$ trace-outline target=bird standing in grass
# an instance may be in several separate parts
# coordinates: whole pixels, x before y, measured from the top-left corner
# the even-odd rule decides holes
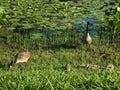
[[[89,25],[89,22],[87,22],[86,35],[86,42],[87,44],[91,44],[92,43],[92,39],[88,31],[89,31],[88,29]]]
[[[112,71],[113,69],[114,71],[114,65],[113,64],[109,64],[106,66],[106,70]]]
[[[89,33],[90,32],[87,32],[86,39],[87,44],[91,44],[92,43],[92,39]]]
[[[66,71],[70,71],[71,69],[70,64],[66,64]]]
[[[10,64],[9,63],[8,68],[11,68],[14,63],[19,63],[28,62],[29,57],[30,59],[31,53],[29,52],[22,52],[16,55],[14,60],[12,60]]]

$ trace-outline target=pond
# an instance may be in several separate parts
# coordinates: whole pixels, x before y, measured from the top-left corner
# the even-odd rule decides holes
[[[93,37],[97,35],[101,38],[100,34],[102,29],[101,29],[102,27],[105,31],[108,23],[106,20],[107,18],[109,22],[109,19],[113,18],[112,14],[113,15],[115,10],[118,5],[118,0],[113,1],[109,0],[102,1],[100,0],[95,1],[91,0],[82,0],[75,3],[77,0],[73,0],[74,2],[67,0],[67,2],[61,2],[58,0],[51,1],[53,2],[51,3],[47,3],[47,0],[43,1],[35,0],[37,1],[30,0],[29,2],[24,0],[20,1],[19,0],[15,1],[7,0],[9,1],[0,1],[4,11],[5,21],[6,26],[8,30],[9,31],[13,31],[13,33],[17,33],[21,35],[20,37],[18,34],[18,37],[22,38],[22,40],[28,36],[29,38],[34,39],[38,39],[42,38],[49,39],[52,41],[56,40],[61,41],[61,39],[60,40],[56,38],[64,38],[65,38],[66,42],[67,40],[71,39],[72,42],[72,38],[71,37],[75,37],[77,41],[82,39],[82,38],[86,32],[86,26],[87,22],[90,22],[89,28],[89,32],[92,37],[93,35]],[[105,32],[106,36],[104,37],[107,41],[106,37],[107,37],[106,30]],[[20,28],[16,28],[16,26],[23,26]],[[65,37],[69,37],[70,38],[67,38]],[[53,40],[50,39],[52,38]],[[36,26],[37,24],[37,28]]]

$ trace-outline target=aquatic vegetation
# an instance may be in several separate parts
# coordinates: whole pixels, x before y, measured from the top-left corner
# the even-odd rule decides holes
[[[119,4],[118,0],[110,1],[112,0],[66,0],[66,2],[60,2],[64,0],[4,0],[0,0],[0,26],[1,24],[0,33],[0,90],[61,90],[91,90],[95,89],[96,90],[120,90],[120,85],[119,81],[120,69],[120,53],[119,42],[117,44],[115,40],[119,41],[119,23],[120,19]],[[27,63],[23,63],[13,64],[12,68],[8,69],[8,65],[10,61],[14,60],[14,55],[19,52],[26,52],[29,51],[33,54]],[[86,33],[89,33],[92,38],[92,42],[89,46],[83,43],[83,38]],[[89,21],[89,27],[86,31],[86,25]]]

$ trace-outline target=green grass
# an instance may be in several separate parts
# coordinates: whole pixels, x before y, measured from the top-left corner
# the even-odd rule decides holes
[[[107,24],[112,21],[107,18],[113,18],[114,14],[112,13],[118,5],[118,3],[114,3],[114,6],[109,4],[112,0],[105,0],[104,2],[99,0],[93,0],[92,2],[88,0],[84,3],[85,1],[83,0],[78,3],[74,3],[71,1],[65,2],[61,2],[58,0],[54,0],[50,3],[46,0],[29,0],[29,2],[26,0],[5,0],[3,1],[1,0],[1,6],[4,11],[2,15],[1,21],[3,20],[4,25],[3,26],[4,29],[0,28],[0,90],[120,90],[120,51],[119,44],[105,44],[110,39],[102,40],[106,38],[102,37],[101,45],[99,45],[99,36],[91,35],[93,43],[90,47],[84,44],[80,46],[79,40],[83,40],[82,39],[83,34],[81,32],[86,29],[85,25],[87,24],[81,19],[88,17],[89,18],[95,16],[98,20],[103,22],[100,26],[107,28],[106,32],[100,28],[94,32],[101,30],[102,36],[107,36],[113,32],[107,32],[113,29],[108,28],[112,26]],[[31,51],[32,55],[28,63],[24,63],[14,64],[12,68],[8,69],[8,65],[17,53],[22,51]],[[99,65],[101,68],[97,70],[93,70],[81,67],[79,66],[84,63],[84,64]],[[113,64],[115,68],[111,72],[105,69],[108,64]],[[47,30],[45,32],[38,34],[36,33],[31,35],[30,39],[27,38],[31,32],[31,30],[34,32],[38,32],[43,30]],[[65,69],[65,65],[69,63],[71,67],[71,71],[67,72]],[[107,53],[111,55],[104,59],[100,57],[102,53]],[[81,28],[77,29],[75,25],[83,25],[83,29]],[[21,36],[19,30],[22,30],[26,32],[22,32]],[[97,23],[90,27],[98,26]],[[89,8],[92,4],[95,8]],[[17,27],[22,25],[23,27],[17,29]],[[55,30],[61,30],[59,31],[54,33]],[[99,9],[103,6],[103,10]],[[77,43],[75,45],[74,38]],[[76,47],[72,47],[79,43]],[[75,31],[81,31],[80,33]],[[71,47],[72,43],[74,45]],[[52,45],[49,47],[47,46]],[[18,31],[19,32],[13,32]]]
[[[120,53],[118,48],[117,50],[112,47],[104,46],[99,46],[99,48],[93,45],[91,45],[91,50],[87,51],[86,46],[83,46],[79,45],[81,46],[74,49],[73,48],[65,49],[67,48],[54,49],[48,48],[50,49],[29,50],[33,53],[28,63],[26,63],[14,64],[12,68],[10,69],[7,68],[8,63],[13,59],[14,59],[14,55],[18,52],[22,50],[18,49],[8,49],[6,46],[4,49],[2,45],[0,48],[1,52],[0,63],[1,63],[0,68],[0,90],[50,90],[118,90],[120,89],[120,85],[119,83],[120,79],[119,75],[120,75],[119,67],[120,63],[119,64],[120,57]],[[109,63],[114,65],[115,67],[114,71],[109,71],[104,69],[94,70],[87,70],[89,69],[79,67],[79,64],[83,64],[81,63],[90,64],[96,64],[101,66],[102,67],[106,67]],[[105,59],[100,58],[100,53],[110,53],[110,56]],[[71,66],[71,70],[72,71],[68,72],[65,70],[65,67],[68,62]]]
[[[25,70],[7,71],[6,72],[4,71],[1,75],[0,73],[1,78],[0,80],[1,80],[0,84],[1,86],[1,90],[9,89],[13,90],[34,90],[38,89],[47,90],[76,90],[80,89],[85,90],[85,89],[89,90],[93,89],[98,90],[104,89],[102,90],[115,90],[119,89],[119,80],[120,78],[115,75],[119,75],[119,73],[117,72],[98,71],[89,71],[81,69],[75,70],[77,69],[75,69],[70,72],[66,72],[61,70],[51,69],[45,70],[47,69],[40,70],[42,69],[38,69],[36,70]],[[47,68],[49,68],[48,65]]]

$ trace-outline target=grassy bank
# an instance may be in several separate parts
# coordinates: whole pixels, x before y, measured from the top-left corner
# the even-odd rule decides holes
[[[119,77],[120,73],[119,68],[120,62],[119,64],[120,57],[120,53],[118,47],[117,49],[111,45],[113,47],[107,46],[102,46],[102,45],[98,47],[94,45],[89,46],[91,47],[90,49],[86,49],[86,45],[81,45],[76,48],[64,48],[54,49],[48,48],[50,49],[29,50],[33,53],[28,63],[26,63],[14,64],[12,68],[8,69],[7,66],[14,57],[14,56],[17,52],[22,50],[15,49],[11,49],[6,47],[1,46],[1,55],[0,64],[1,62],[0,71],[0,90],[6,90],[4,89],[15,90],[85,90],[87,89],[92,90],[92,89],[99,90],[119,90],[120,88],[119,82],[120,78]],[[80,67],[81,63],[82,64],[87,64],[98,65],[101,67],[98,69],[94,70],[84,67]],[[111,71],[105,69],[108,64],[113,64],[115,68]],[[71,67],[71,71],[67,72],[65,69],[66,64],[67,64],[69,63]],[[101,57],[102,53],[108,53],[111,55],[105,58]]]

